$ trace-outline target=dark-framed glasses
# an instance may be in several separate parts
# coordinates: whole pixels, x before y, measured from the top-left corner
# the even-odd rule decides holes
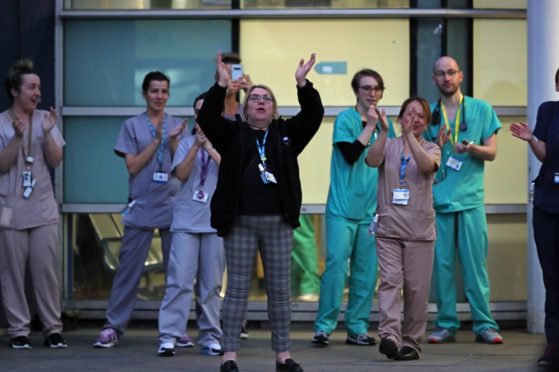
[[[379,93],[383,92],[384,89],[379,86],[374,86],[367,85],[363,86],[360,86],[359,89],[367,93],[369,93],[373,92],[378,94]]]
[[[452,77],[456,76],[457,74],[461,72],[460,70],[450,69],[445,71],[443,70],[439,70],[434,72],[435,77],[440,78],[447,76]]]
[[[248,97],[248,101],[255,102],[260,102],[269,103],[273,102],[273,98],[269,95],[263,95],[253,94],[249,94]]]

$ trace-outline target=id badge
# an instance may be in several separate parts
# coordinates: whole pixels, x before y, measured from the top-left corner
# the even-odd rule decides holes
[[[554,182],[555,184],[559,184],[559,173],[556,172],[554,175]]]
[[[154,172],[153,175],[153,180],[154,182],[163,183],[167,183],[168,181],[168,173],[162,172]]]
[[[33,181],[32,175],[31,171],[23,171],[22,174],[22,187],[25,188],[32,187]]]
[[[273,183],[277,184],[277,180],[276,180],[274,175],[270,172],[266,171],[264,172],[266,179],[267,179],[269,183]]]
[[[410,196],[409,191],[408,189],[393,189],[393,198],[392,203],[396,205],[408,205],[409,200]]]
[[[203,203],[207,203],[208,199],[208,193],[200,189],[194,191],[192,199],[195,201]]]
[[[450,168],[455,170],[459,172],[463,163],[463,162],[451,156],[450,156],[447,161],[446,166],[450,167]]]
[[[33,191],[33,188],[31,187],[26,187],[22,195],[24,199],[29,199]]]

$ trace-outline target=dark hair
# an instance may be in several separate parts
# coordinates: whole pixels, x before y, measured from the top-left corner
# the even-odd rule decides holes
[[[233,52],[228,52],[230,53],[222,53],[221,56],[222,62],[225,64],[239,64],[241,63],[241,59],[239,55],[238,54]]]
[[[417,102],[421,105],[425,115],[426,122],[427,124],[431,123],[431,115],[430,106],[428,102],[423,98],[418,96],[414,96],[405,100],[402,105],[400,111],[398,115],[398,119],[402,118],[407,108],[407,106],[413,102]]]
[[[148,91],[151,81],[166,81],[170,88],[170,78],[166,75],[163,73],[159,71],[152,71],[145,75],[142,85],[142,90],[144,94]]]
[[[559,84],[559,68],[558,68],[555,75],[555,81],[556,85]]]
[[[207,92],[204,92],[202,93],[195,98],[192,104],[193,110],[195,106],[198,101],[201,100],[205,99],[205,98],[207,94]]]
[[[5,87],[7,96],[13,104],[14,98],[11,91],[15,90],[19,92],[21,86],[23,82],[22,76],[28,74],[36,74],[34,69],[33,62],[29,59],[20,59],[15,62],[10,69],[7,74],[5,80]]]
[[[379,73],[374,70],[370,69],[363,69],[355,73],[355,74],[352,79],[351,84],[353,90],[355,94],[357,94],[359,89],[360,83],[361,78],[366,76],[373,77],[377,82],[379,87],[384,91],[385,89],[384,83],[383,79]]]

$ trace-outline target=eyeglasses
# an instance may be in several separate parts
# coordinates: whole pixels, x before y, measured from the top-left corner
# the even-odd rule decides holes
[[[378,86],[372,86],[366,85],[368,86],[361,86],[358,88],[367,93],[375,92],[373,93],[380,93],[384,91],[384,89]]]
[[[444,77],[447,75],[450,77],[453,77],[462,71],[458,70],[451,69],[446,71],[441,70],[437,71],[434,72],[435,77],[439,78]]]
[[[249,94],[248,97],[248,101],[255,102],[260,102],[269,103],[273,102],[273,98],[269,95],[265,95]]]

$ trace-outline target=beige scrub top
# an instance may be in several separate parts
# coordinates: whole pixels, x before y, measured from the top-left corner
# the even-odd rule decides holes
[[[433,207],[432,186],[436,172],[425,174],[419,171],[413,155],[407,165],[403,188],[408,189],[410,195],[408,205],[399,205],[393,204],[393,190],[400,187],[400,169],[402,153],[404,148],[403,138],[388,139],[385,147],[383,163],[379,166],[378,191],[378,207],[377,212],[379,216],[376,228],[376,237],[395,238],[413,241],[432,241],[436,239],[435,218],[435,212]],[[438,169],[441,154],[440,149],[436,144],[421,139],[421,146],[428,154],[434,155]]]
[[[6,229],[21,230],[58,223],[59,215],[57,203],[54,196],[50,174],[44,155],[43,147],[45,140],[41,122],[50,114],[43,110],[35,110],[32,119],[32,137],[31,154],[27,154],[29,132],[24,135],[21,148],[18,153],[16,161],[6,173],[0,173],[0,229]],[[12,124],[12,119],[7,109],[0,114],[0,151],[6,147],[15,134]],[[24,190],[22,186],[23,178],[23,173],[28,167],[24,160],[26,155],[34,157],[34,161],[30,168],[35,184],[33,191],[27,200],[22,195]],[[65,143],[58,128],[54,126],[51,133],[56,143],[62,147]]]

